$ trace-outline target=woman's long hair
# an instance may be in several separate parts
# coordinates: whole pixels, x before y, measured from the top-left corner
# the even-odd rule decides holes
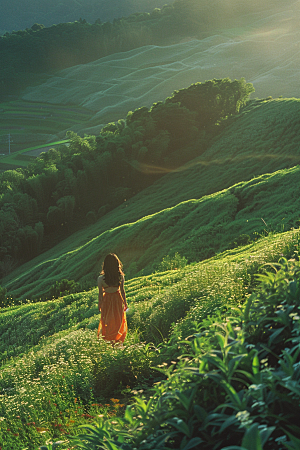
[[[121,282],[122,278],[124,274],[122,270],[122,264],[120,260],[115,253],[110,253],[105,257],[102,268],[101,274],[103,274],[105,283],[109,286],[119,286]]]

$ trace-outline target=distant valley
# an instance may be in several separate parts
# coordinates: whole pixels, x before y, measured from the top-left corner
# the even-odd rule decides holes
[[[273,14],[273,10],[264,11],[264,18],[260,19],[257,15],[250,14],[247,19],[243,18],[244,26],[216,30],[215,34],[200,40],[191,37],[180,43],[167,46],[146,46],[129,51],[108,56],[87,64],[83,64],[63,70],[50,78],[43,84],[28,89],[22,98],[29,101],[41,101],[62,104],[73,103],[94,111],[94,117],[83,124],[74,125],[72,129],[80,133],[88,133],[97,134],[105,123],[124,118],[128,111],[143,106],[149,107],[154,101],[161,101],[177,89],[184,88],[195,82],[203,82],[210,79],[228,77],[232,79],[243,77],[254,85],[255,93],[251,97],[300,97],[300,55],[299,51],[300,33],[298,25],[300,18],[300,9],[294,3],[294,7]]]

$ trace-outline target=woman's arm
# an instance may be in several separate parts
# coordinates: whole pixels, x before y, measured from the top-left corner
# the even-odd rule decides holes
[[[100,275],[98,278],[98,287],[99,291],[98,300],[98,307],[99,311],[101,311],[103,299],[103,291],[102,282],[102,278]]]
[[[120,287],[121,294],[124,301],[124,309],[125,311],[128,307],[126,299],[126,297],[124,285],[124,277],[122,277],[122,279]]]

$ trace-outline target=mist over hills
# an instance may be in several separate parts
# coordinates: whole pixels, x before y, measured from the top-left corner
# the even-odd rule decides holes
[[[72,22],[81,18],[93,23],[98,18],[103,22],[114,20],[113,19],[139,12],[150,11],[157,7],[162,7],[166,2],[162,0],[81,0],[77,1],[73,0],[51,0],[24,0],[21,2],[18,0],[1,0],[0,5],[0,35],[15,30],[20,30],[31,27],[35,22],[47,26],[54,24],[68,22]]]
[[[95,112],[95,116],[83,127],[75,127],[74,131],[97,133],[103,124],[124,117],[128,111],[143,106],[149,107],[153,102],[162,100],[176,89],[180,89],[196,82],[216,78],[228,77],[232,79],[244,77],[255,86],[255,97],[262,98],[268,96],[299,97],[300,56],[299,51],[300,34],[298,25],[300,17],[299,2],[290,3],[288,8],[275,9],[269,5],[261,14],[249,13],[238,18],[236,26],[229,28],[216,28],[215,33],[203,39],[190,38],[176,44],[164,46],[149,45],[126,52],[114,54],[90,63],[72,67],[59,72],[44,83],[33,88],[28,88],[23,98],[32,101],[45,101],[64,104],[71,103],[79,104]]]

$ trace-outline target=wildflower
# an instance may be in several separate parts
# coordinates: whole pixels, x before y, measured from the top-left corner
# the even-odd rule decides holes
[[[119,401],[119,399],[117,399],[111,398],[110,400],[115,403],[118,403]]]

